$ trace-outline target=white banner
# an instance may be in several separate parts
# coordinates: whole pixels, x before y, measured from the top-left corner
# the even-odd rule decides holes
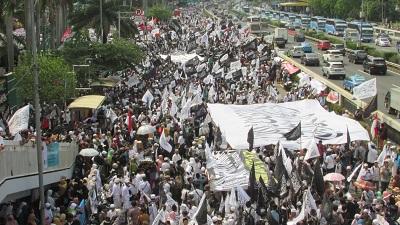
[[[143,94],[142,101],[146,103],[146,105],[150,108],[152,102],[154,98],[150,91],[148,89],[144,95]]]
[[[163,130],[161,135],[160,138],[159,142],[160,146],[161,147],[165,150],[169,152],[173,151],[172,150],[172,147],[167,140],[165,135],[165,131]]]
[[[29,117],[29,105],[27,105],[17,110],[8,122],[9,130],[11,134],[11,135],[15,136],[14,135],[23,130],[24,130],[28,129]]]
[[[372,97],[376,95],[377,94],[376,79],[376,78],[369,80],[364,82],[357,86],[353,88],[353,96],[359,99],[363,99]]]
[[[242,66],[240,60],[233,62],[230,63],[230,70],[232,71],[236,71],[240,69],[241,69]]]
[[[321,106],[317,100],[301,100],[303,101],[289,102],[276,104],[272,103],[245,105],[236,105],[208,104],[208,109],[212,119],[225,135],[227,141],[233,149],[248,149],[247,136],[248,131],[253,125],[254,133],[254,147],[258,147],[276,143],[280,140],[286,146],[291,149],[298,148],[300,144],[300,140],[291,142],[286,140],[283,135],[293,129],[301,120],[302,126],[302,142],[314,138],[322,140],[324,144],[343,144],[347,142],[346,136],[347,126],[349,130],[351,140],[369,140],[368,133],[357,121],[328,112]]]

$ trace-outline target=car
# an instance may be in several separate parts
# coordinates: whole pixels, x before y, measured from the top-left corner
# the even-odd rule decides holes
[[[284,26],[289,30],[295,30],[295,27],[293,23],[288,23]]]
[[[390,40],[388,38],[384,37],[380,37],[375,40],[375,44],[378,46],[385,47],[390,47]]]
[[[324,66],[322,68],[322,72],[323,76],[325,76],[329,79],[334,77],[338,77],[342,79],[344,79],[346,75],[345,69],[343,63],[341,62],[326,62]]]
[[[301,27],[301,23],[297,22],[294,22],[293,24],[295,28],[296,29],[300,29]]]
[[[301,46],[293,46],[288,52],[288,56],[295,58],[299,58],[304,54],[303,47]]]
[[[387,67],[385,59],[380,57],[367,56],[363,64],[363,68],[364,72],[368,72],[371,75],[376,74],[380,74],[385,75],[387,71]]]
[[[330,47],[331,50],[337,50],[341,51],[341,52],[344,57],[346,52],[344,44],[332,44]]]
[[[323,61],[326,62],[342,62],[343,64],[343,56],[341,51],[339,50],[326,50],[328,51],[324,54],[323,55]]]
[[[349,90],[351,93],[353,90],[353,88],[357,86],[366,81],[366,78],[363,76],[359,74],[354,74],[350,76],[346,76],[346,77],[343,81],[343,87],[345,90]]]
[[[317,44],[317,49],[322,50],[327,50],[329,49],[331,44],[330,43],[328,40],[320,40]]]
[[[367,52],[363,50],[351,50],[348,54],[348,58],[349,62],[356,64],[359,63],[363,63],[367,57]]]
[[[387,33],[382,32],[378,34],[377,37],[378,38],[382,38],[380,37],[385,38],[386,38],[391,42],[392,41],[390,37]]]
[[[310,43],[306,42],[302,42],[301,45],[303,48],[304,53],[312,53],[312,47]]]
[[[303,33],[296,33],[294,37],[294,41],[297,42],[304,42],[305,41],[305,37]]]
[[[306,53],[301,56],[301,64],[304,64],[306,66],[319,66],[320,64],[320,62],[318,54],[314,53]]]

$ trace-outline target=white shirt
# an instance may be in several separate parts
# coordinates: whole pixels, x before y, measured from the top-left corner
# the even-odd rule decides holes
[[[335,159],[337,155],[336,154],[332,154],[327,156],[326,156],[325,160],[326,168],[328,169],[332,169],[334,168],[336,163]]]
[[[376,161],[378,157],[378,154],[376,149],[370,148],[368,152],[367,158],[367,162],[370,163],[374,163],[374,161]]]
[[[178,161],[182,159],[180,155],[177,153],[176,153],[172,156],[172,160],[176,165]]]

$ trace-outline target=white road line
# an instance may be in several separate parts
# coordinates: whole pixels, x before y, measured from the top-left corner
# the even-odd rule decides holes
[[[390,70],[386,70],[398,76],[400,76],[400,73]]]

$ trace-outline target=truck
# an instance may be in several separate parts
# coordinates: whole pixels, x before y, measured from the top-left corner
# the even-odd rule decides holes
[[[276,41],[277,37],[279,39],[284,39],[286,45],[288,38],[288,32],[286,28],[275,28],[275,34],[274,36]]]
[[[397,118],[400,118],[400,87],[395,85],[393,85],[387,93],[385,97],[385,106],[388,111],[389,114],[393,114],[396,115]]]

